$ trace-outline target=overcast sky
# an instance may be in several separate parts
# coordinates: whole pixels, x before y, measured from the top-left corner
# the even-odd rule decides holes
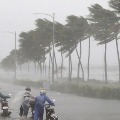
[[[96,3],[100,4],[101,5],[105,8],[109,8],[108,5],[108,0],[0,0],[0,46],[0,60],[7,56],[12,49],[14,49],[14,34],[11,34],[7,32],[3,32],[1,31],[17,32],[17,49],[18,47],[18,39],[19,39],[18,35],[23,31],[26,31],[24,32],[31,30],[35,28],[34,21],[39,18],[45,18],[51,20],[53,19],[48,16],[39,14],[40,15],[35,15],[32,13],[44,13],[51,14],[55,13],[55,20],[64,24],[67,16],[71,15],[82,16],[86,17],[89,13],[87,6],[88,7]],[[102,46],[98,46],[97,47],[96,42],[92,42],[91,47],[91,61],[93,61],[92,65],[93,64],[103,64],[103,59],[104,47]],[[115,42],[113,42],[109,44],[108,49],[108,63],[111,64],[116,64],[117,62],[116,55]],[[83,51],[83,62],[86,63],[87,61],[88,43],[89,42],[85,41],[82,43]]]

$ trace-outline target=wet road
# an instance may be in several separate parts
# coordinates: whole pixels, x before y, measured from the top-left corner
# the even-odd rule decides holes
[[[120,120],[120,101],[116,100],[110,100],[96,99],[81,97],[74,95],[67,94],[63,94],[55,92],[50,92],[50,91],[46,94],[52,99],[56,99],[55,104],[56,104],[55,109],[56,113],[59,117],[59,120],[76,120],[74,119],[81,120]],[[12,104],[12,100],[14,99],[15,94],[19,91],[25,90],[24,89],[25,87],[11,84],[9,83],[6,87],[5,83],[1,83],[0,81],[0,87],[5,90],[9,93],[13,94],[12,95],[11,97],[12,97],[9,101],[11,109],[12,109],[12,113],[11,118],[4,118],[0,117],[0,120],[20,120],[19,114],[19,110],[17,106]],[[39,94],[39,89],[32,88],[32,94],[36,96],[37,95]],[[30,116],[30,110],[29,112],[29,118]]]

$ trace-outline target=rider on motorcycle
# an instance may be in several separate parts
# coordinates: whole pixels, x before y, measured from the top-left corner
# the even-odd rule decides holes
[[[0,92],[0,96],[1,110],[4,111],[0,114],[4,116],[9,116],[11,113],[12,112],[7,109],[9,108],[3,109],[5,107],[10,107],[8,106],[8,102],[5,100],[8,98],[12,98],[8,95],[4,95],[4,94]]]
[[[35,98],[31,95],[30,91],[31,92],[30,86],[29,88],[28,86],[25,90],[25,91],[22,97],[23,97],[22,100],[22,102],[20,108],[20,114],[18,114],[22,117],[23,116],[27,117],[30,105],[29,102],[31,98]]]
[[[54,102],[50,100],[49,97],[46,96],[46,91],[43,89],[40,90],[40,95],[39,96],[35,98],[35,102],[34,115],[34,120],[43,120],[44,109],[44,105],[46,101],[51,105],[53,106],[56,104],[52,103]]]

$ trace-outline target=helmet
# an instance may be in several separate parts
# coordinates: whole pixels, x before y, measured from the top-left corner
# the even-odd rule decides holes
[[[31,89],[32,88],[28,87],[24,90],[29,91],[31,91]]]
[[[40,94],[46,94],[46,90],[45,89],[41,89],[40,92]]]

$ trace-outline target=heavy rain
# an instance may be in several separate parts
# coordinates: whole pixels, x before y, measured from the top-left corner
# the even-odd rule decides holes
[[[86,0],[82,1],[78,0],[50,0],[25,0],[27,1],[19,0],[3,0],[5,1],[0,0],[0,13],[1,17],[0,22],[0,92],[0,120],[76,120],[74,119],[83,120],[120,120],[120,54],[119,52],[120,48],[119,37],[120,5],[120,0],[108,0],[104,1],[96,0]],[[30,106],[32,102],[35,106]]]

